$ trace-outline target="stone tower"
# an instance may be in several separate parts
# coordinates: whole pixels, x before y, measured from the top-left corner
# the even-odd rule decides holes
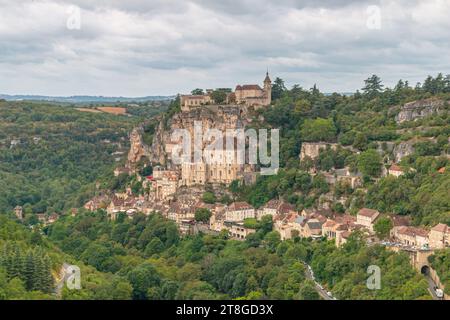
[[[271,95],[272,83],[268,73],[268,70],[266,73],[266,76],[264,80],[264,90],[266,98],[266,103],[268,106],[271,102]]]

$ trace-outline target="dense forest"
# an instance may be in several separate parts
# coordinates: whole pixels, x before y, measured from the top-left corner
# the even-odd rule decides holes
[[[39,102],[12,102],[0,101],[0,212],[8,212],[17,205],[23,206],[27,218],[33,218],[32,213],[63,213],[72,208],[78,208],[94,195],[97,182],[100,188],[107,183],[115,166],[117,166],[117,157],[121,163],[129,148],[128,134],[133,126],[141,123],[149,116],[162,111],[165,107],[132,106],[126,110],[134,116],[119,116],[103,113],[81,112],[70,106],[61,106]]]
[[[319,299],[312,282],[305,277],[305,262],[309,263],[316,271],[316,277],[340,299],[429,299],[425,280],[410,267],[408,257],[388,251],[380,246],[367,247],[356,235],[341,249],[337,249],[332,242],[297,239],[281,242],[278,233],[272,231],[271,219],[264,219],[256,233],[243,242],[228,239],[225,233],[218,236],[201,235],[181,238],[174,223],[157,214],[148,216],[137,215],[131,220],[123,216],[113,222],[107,219],[105,212],[99,211],[74,217],[67,216],[50,226],[46,231],[49,240],[74,258],[105,273],[112,273],[121,277],[132,289],[130,298],[141,299]],[[370,290],[366,288],[367,267],[373,264],[379,265],[383,273],[382,290]],[[69,292],[65,298],[71,298]]]

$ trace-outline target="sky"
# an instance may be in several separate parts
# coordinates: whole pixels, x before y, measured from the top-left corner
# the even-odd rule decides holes
[[[429,75],[450,74],[450,1],[446,0],[315,0],[100,0],[0,0],[0,94],[81,95],[128,96],[169,95],[188,92],[195,88],[234,87],[238,84],[262,84],[267,68],[272,78],[281,77],[289,88],[296,83],[307,89],[316,84],[322,92],[352,92],[362,87],[364,79],[375,73],[380,76],[386,85],[392,87],[401,78],[414,84]]]

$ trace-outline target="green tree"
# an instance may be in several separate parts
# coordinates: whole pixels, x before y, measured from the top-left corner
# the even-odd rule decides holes
[[[281,78],[278,77],[277,76],[272,85],[272,100],[274,101],[280,99],[285,91],[287,90],[284,82]]]
[[[222,90],[214,90],[211,94],[211,98],[213,99],[216,104],[220,104],[224,102],[226,100],[227,94],[227,93]]]
[[[380,239],[384,239],[389,237],[390,231],[392,229],[393,225],[392,220],[387,217],[381,217],[375,222],[374,229],[377,235]]]
[[[378,96],[379,96],[383,89],[383,87],[381,79],[376,75],[372,75],[372,76],[365,80],[365,85],[362,89],[362,90],[364,94],[367,98],[372,99]]]
[[[319,295],[316,290],[314,282],[310,280],[306,280],[300,287],[298,294],[298,298],[301,300],[319,300]]]
[[[202,199],[205,203],[212,204],[214,204],[217,200],[217,199],[214,193],[208,191],[203,194]]]
[[[330,142],[335,140],[336,136],[336,129],[332,120],[328,119],[319,118],[314,120],[307,119],[304,123],[301,130],[302,140],[305,141],[311,141],[315,142],[320,141],[326,141]]]
[[[365,175],[373,177],[377,177],[380,175],[381,171],[381,157],[376,150],[370,149],[361,153],[358,158],[357,163],[359,171]]]
[[[193,95],[204,95],[204,93],[203,89],[199,88],[197,88],[191,91],[192,96]]]
[[[205,223],[209,222],[209,220],[211,216],[212,215],[210,210],[206,208],[200,208],[195,211],[195,220],[199,222],[203,222]]]

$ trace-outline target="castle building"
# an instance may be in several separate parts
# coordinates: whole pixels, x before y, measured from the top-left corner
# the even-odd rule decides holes
[[[254,84],[246,85],[237,85],[235,91],[235,100],[237,104],[244,104],[255,107],[256,109],[260,107],[270,105],[271,101],[271,97],[272,83],[267,71],[264,81],[263,89],[258,85]]]
[[[251,84],[237,85],[234,92],[227,92],[225,104],[235,103],[239,104],[243,104],[247,106],[252,106],[256,109],[265,106],[270,105],[271,101],[272,82],[267,71],[263,84],[263,89],[257,84]],[[213,90],[208,89],[204,95],[180,95],[180,103],[182,111],[187,112],[192,108],[215,103],[211,96]],[[217,89],[219,90],[226,91],[223,89]]]

